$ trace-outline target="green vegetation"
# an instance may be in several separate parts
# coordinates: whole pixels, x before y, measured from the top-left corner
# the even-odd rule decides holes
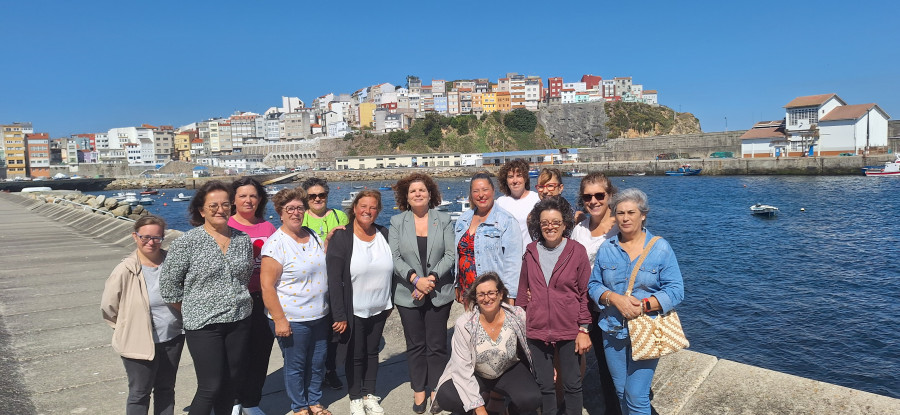
[[[639,135],[668,133],[676,123],[674,111],[664,106],[653,106],[642,103],[611,102],[605,104],[605,109],[609,119],[606,125],[609,129],[609,138],[627,137],[630,133]]]
[[[516,108],[503,117],[503,124],[510,130],[518,132],[531,133],[534,131],[537,124],[537,116],[532,112],[523,108]]]

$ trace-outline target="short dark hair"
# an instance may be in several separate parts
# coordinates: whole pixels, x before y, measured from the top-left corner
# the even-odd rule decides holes
[[[543,211],[550,210],[560,211],[565,228],[563,232],[563,237],[569,238],[574,228],[574,213],[568,201],[564,198],[560,196],[552,196],[539,201],[534,207],[528,216],[527,223],[529,234],[533,240],[544,242],[540,224],[540,216]]]
[[[304,190],[308,191],[310,187],[316,186],[320,186],[324,188],[325,193],[329,193],[330,189],[326,179],[315,177],[310,177],[303,181],[301,185],[300,185]]]
[[[355,219],[355,215],[354,208],[358,203],[361,198],[366,197],[374,197],[377,202],[377,208],[380,212],[382,209],[382,199],[381,194],[378,190],[368,189],[359,191],[355,198],[353,200],[351,205],[347,209],[346,213],[348,217],[348,225],[352,231],[352,227]]]
[[[477,286],[483,283],[492,281],[496,284],[499,295],[498,301],[502,302],[509,298],[509,294],[508,290],[500,277],[496,272],[490,271],[478,276],[468,289],[466,293],[466,299],[469,305],[477,304]]]
[[[256,210],[255,215],[258,218],[263,218],[265,214],[265,211],[268,200],[268,196],[265,187],[255,179],[251,177],[245,176],[235,180],[232,184],[233,191],[232,198],[232,203],[235,204],[236,193],[238,188],[249,185],[254,187],[257,191],[259,203]]]
[[[470,206],[474,209],[474,201],[471,196],[472,192],[471,188],[473,183],[477,180],[487,180],[491,188],[495,190],[495,186],[493,182],[491,173],[484,171],[474,173],[470,180],[469,199]]]
[[[500,169],[498,173],[498,179],[501,192],[505,195],[509,196],[511,193],[507,183],[508,176],[512,173],[518,172],[520,174],[524,177],[525,185],[525,190],[530,190],[529,164],[527,161],[520,159],[514,159],[516,160],[507,161]]]
[[[429,208],[433,208],[439,205],[442,199],[440,191],[435,181],[429,175],[422,173],[413,173],[397,181],[394,187],[395,199],[398,209],[402,211],[409,210],[410,207],[407,198],[409,188],[413,182],[422,182],[429,193]]]
[[[165,232],[167,225],[165,220],[161,217],[153,215],[145,215],[138,219],[133,226],[134,232],[137,232],[141,227],[149,225],[157,225],[161,227]]]
[[[287,188],[280,190],[277,194],[273,196],[273,202],[274,208],[277,214],[281,216],[283,207],[288,203],[294,200],[298,200],[302,202],[305,209],[308,209],[308,198],[306,190],[297,186],[296,188]]]
[[[579,192],[576,198],[576,203],[579,209],[584,209],[584,203],[582,198],[587,184],[598,184],[604,187],[606,192],[610,199],[617,193],[617,188],[612,183],[607,176],[605,176],[602,172],[594,171],[583,177],[580,183]]]
[[[228,195],[228,200],[231,201],[234,199],[234,192],[231,186],[219,180],[210,180],[201,186],[195,193],[190,202],[188,210],[189,214],[189,221],[192,226],[201,226],[205,221],[202,215],[205,203],[205,199],[208,193],[214,191],[225,191]],[[234,209],[234,205],[228,215],[233,215]]]

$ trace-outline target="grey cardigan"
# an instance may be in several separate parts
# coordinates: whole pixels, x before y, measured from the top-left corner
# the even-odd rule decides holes
[[[422,278],[430,274],[436,276],[435,290],[430,294],[432,306],[442,306],[454,300],[455,294],[454,287],[455,241],[452,223],[448,214],[429,208],[428,215],[429,224],[428,228],[426,270],[422,269],[417,240],[413,213],[407,210],[391,218],[389,237],[395,271],[394,280],[393,300],[396,305],[409,308],[417,307],[424,304],[424,300],[414,300],[412,296],[413,286],[409,279],[412,271]]]

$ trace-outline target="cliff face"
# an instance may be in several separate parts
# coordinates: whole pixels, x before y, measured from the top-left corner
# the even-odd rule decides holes
[[[604,102],[585,103],[546,106],[537,113],[538,121],[544,128],[547,137],[562,147],[591,147],[606,141],[609,131],[608,125],[609,118],[604,108]]]

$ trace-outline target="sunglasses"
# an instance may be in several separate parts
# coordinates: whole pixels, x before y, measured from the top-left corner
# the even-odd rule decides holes
[[[327,199],[328,195],[328,192],[325,192],[321,193],[317,193],[319,194],[313,193],[309,193],[308,196],[309,199]]]
[[[589,194],[582,194],[582,200],[585,202],[589,202],[594,198],[595,198],[599,201],[600,201],[604,200],[606,196],[606,192],[597,192],[599,193]]]

